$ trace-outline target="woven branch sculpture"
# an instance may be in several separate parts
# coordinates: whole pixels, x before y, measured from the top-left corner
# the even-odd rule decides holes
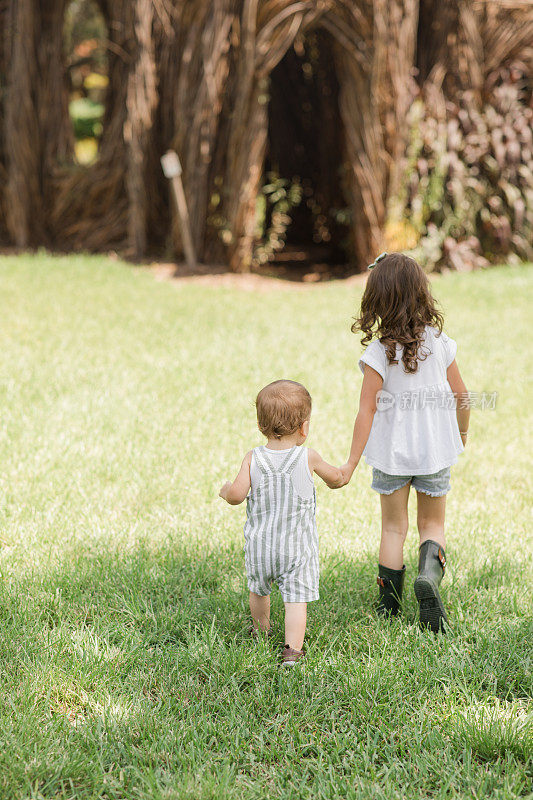
[[[226,263],[237,272],[251,269],[256,241],[256,199],[261,187],[268,144],[269,88],[272,72],[296,43],[320,30],[336,77],[345,171],[344,199],[351,212],[350,245],[354,263],[361,269],[383,246],[388,209],[404,183],[409,132],[408,111],[421,84],[428,95],[450,98],[470,86],[481,108],[486,82],[500,65],[517,60],[532,69],[533,14],[530,2],[489,2],[397,0],[97,0],[108,26],[109,89],[98,161],[87,168],[75,163],[63,50],[63,23],[68,0],[0,0],[0,243],[22,248],[45,245],[56,249],[119,250],[138,260],[154,249],[171,248],[176,258],[182,256],[179,226],[158,161],[168,147],[177,150],[181,161],[195,247],[201,261]],[[418,64],[419,87],[414,80]]]

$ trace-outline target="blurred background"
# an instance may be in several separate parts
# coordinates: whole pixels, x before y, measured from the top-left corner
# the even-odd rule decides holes
[[[159,159],[169,147],[180,157],[195,255],[203,266],[315,279],[359,272],[383,249],[411,251],[428,270],[468,270],[490,264],[533,259],[533,131],[532,122],[533,4],[528,0],[323,0],[303,3],[286,0],[63,0],[0,0],[0,244],[4,249],[44,247],[61,251],[116,251],[131,259],[183,260],[180,222]]]

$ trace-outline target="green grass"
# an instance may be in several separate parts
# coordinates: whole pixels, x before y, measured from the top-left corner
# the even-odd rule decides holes
[[[322,577],[320,602],[311,605],[306,664],[286,675],[277,667],[276,652],[281,645],[282,604],[275,595],[273,618],[279,633],[272,644],[253,645],[246,636],[247,612],[242,550],[243,507],[232,509],[216,497],[222,481],[233,476],[245,451],[262,441],[255,428],[253,400],[258,388],[278,376],[305,382],[315,399],[310,444],[335,463],[346,459],[361,380],[357,365],[359,342],[348,330],[361,290],[339,282],[295,291],[284,287],[260,292],[156,282],[149,273],[101,258],[3,257],[1,261],[0,485],[0,800],[39,798],[189,799],[498,798],[531,797],[533,719],[530,711],[532,640],[530,421],[532,270],[512,267],[435,279],[434,289],[446,312],[448,333],[459,340],[458,362],[471,391],[499,391],[496,411],[473,411],[468,450],[454,469],[447,518],[449,568],[442,589],[452,625],[446,638],[418,631],[413,589],[418,541],[413,527],[407,543],[406,616],[391,625],[377,621],[372,611],[379,537],[379,500],[370,489],[370,468],[361,465],[348,488],[334,493],[318,485]]]

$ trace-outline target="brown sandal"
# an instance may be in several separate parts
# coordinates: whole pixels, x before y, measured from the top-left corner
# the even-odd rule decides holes
[[[304,655],[304,651],[291,648],[289,645],[285,645],[282,654],[282,666],[289,668],[294,667],[297,661],[301,659]]]

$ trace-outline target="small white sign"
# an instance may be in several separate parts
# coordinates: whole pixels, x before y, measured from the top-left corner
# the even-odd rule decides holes
[[[168,179],[178,176],[182,174],[182,167],[178,156],[175,151],[169,150],[161,158],[161,163],[164,174]]]

